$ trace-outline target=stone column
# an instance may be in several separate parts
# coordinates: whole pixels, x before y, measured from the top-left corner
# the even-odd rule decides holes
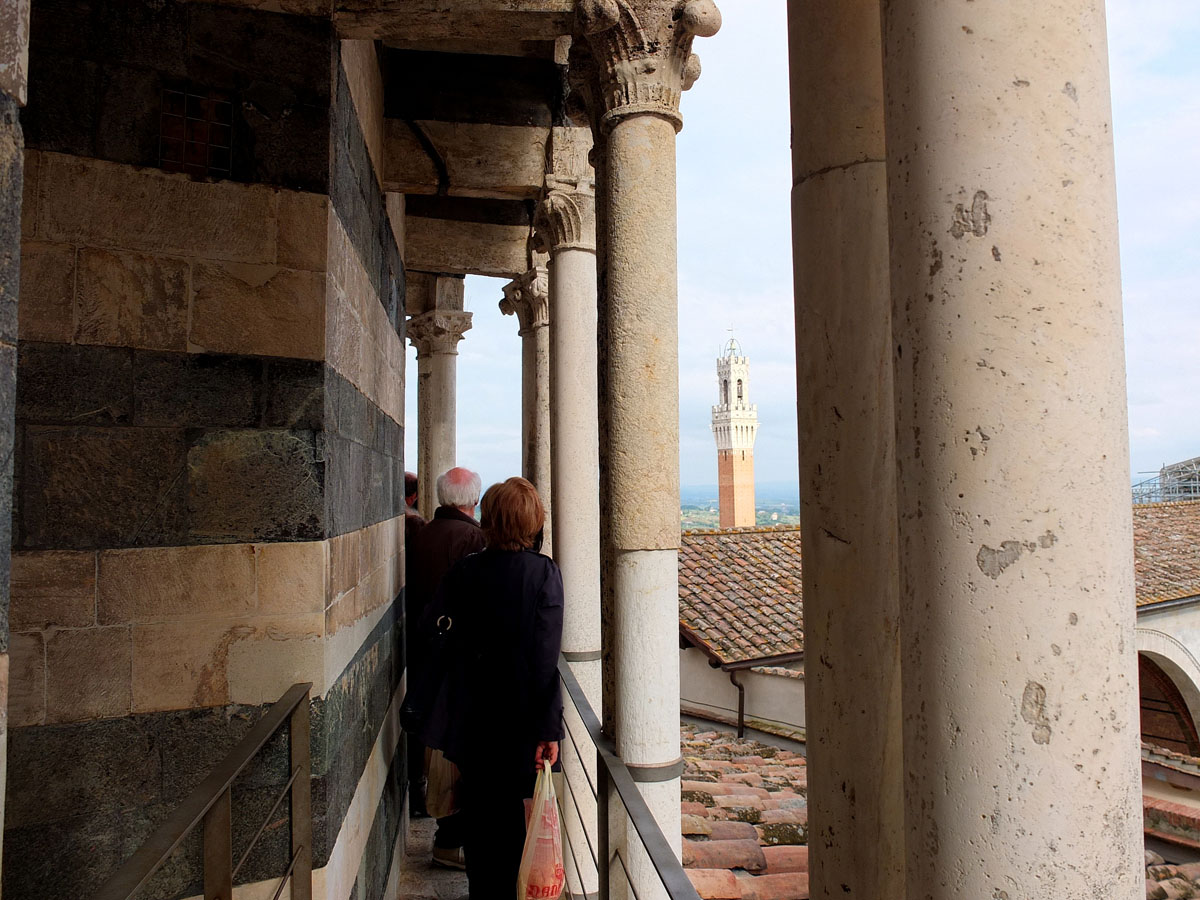
[[[617,752],[635,772],[646,800],[669,842],[680,851],[679,784],[678,553],[679,548],[677,283],[675,136],[682,124],[678,98],[699,74],[699,61],[690,51],[693,37],[716,34],[721,16],[712,0],[692,0],[684,5],[664,0],[637,0],[620,4],[586,0],[577,7],[597,67],[599,118],[603,141],[607,238],[607,312],[601,339],[607,346],[608,428],[601,441],[612,489],[609,533],[612,552],[613,618],[614,723]],[[663,896],[662,887],[635,839],[630,837],[623,851],[640,897]],[[625,822],[620,818],[609,827],[619,846]]]
[[[882,6],[893,304],[908,896],[924,898],[1090,896],[1129,900],[1143,895],[1127,423],[1106,34],[1103,0],[1018,0],[1005,4],[894,0]]]
[[[547,178],[547,192],[535,219],[538,237],[549,253],[549,287],[554,320],[551,330],[551,439],[553,495],[561,513],[554,521],[555,557],[563,573],[565,599],[562,652],[597,714],[602,712],[601,653],[598,389],[597,382],[597,291],[594,184],[589,176],[569,179]],[[588,752],[583,724],[568,705],[568,726],[581,744],[582,760],[568,741],[564,747],[564,770],[584,821],[595,822],[596,805],[587,785],[595,783],[595,755]],[[596,873],[580,861],[580,871],[569,871],[573,893],[593,894],[597,890]],[[573,817],[567,817],[569,840],[582,853],[598,843],[594,828],[586,836]]]
[[[884,159],[883,94],[878,0],[793,0],[789,5],[793,173],[793,224],[799,426],[806,658],[805,702],[809,763],[810,893],[814,899],[904,897],[904,848],[895,505],[895,446],[891,347],[886,164]]]
[[[550,417],[550,308],[548,271],[544,266],[536,266],[504,287],[504,296],[499,305],[502,314],[517,316],[522,344],[522,475],[536,487],[546,509],[547,517],[543,552],[552,556],[551,426]]]
[[[457,345],[471,325],[472,314],[459,310],[436,309],[411,317],[407,322],[408,337],[417,350],[418,398],[418,453],[419,503],[421,514],[429,518],[437,506],[435,483],[437,476],[456,465],[456,367]]]
[[[0,624],[0,801],[0,829],[4,819],[3,795],[7,769],[7,717],[9,690],[9,646],[10,552],[12,535],[14,423],[16,384],[17,309],[20,275],[23,184],[23,137],[18,110],[26,104],[30,0],[0,0],[0,33],[6,37],[0,42],[0,462]]]

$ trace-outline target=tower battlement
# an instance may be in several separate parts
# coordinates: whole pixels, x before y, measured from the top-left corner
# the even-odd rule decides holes
[[[749,360],[736,341],[731,339],[717,362],[718,403],[712,406],[712,428],[718,451],[718,478],[721,527],[745,527],[755,525],[753,450],[758,428],[757,405],[750,402]]]

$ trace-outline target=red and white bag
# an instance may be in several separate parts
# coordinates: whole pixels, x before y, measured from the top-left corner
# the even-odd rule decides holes
[[[517,889],[517,900],[558,900],[563,890],[565,877],[557,799],[549,762],[545,761],[537,777],[533,800],[529,807],[526,838],[520,865]]]

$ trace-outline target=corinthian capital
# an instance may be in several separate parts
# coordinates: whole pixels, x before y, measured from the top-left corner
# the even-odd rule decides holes
[[[457,344],[471,327],[472,314],[470,312],[434,309],[407,319],[407,334],[410,341],[417,351],[418,360],[436,354],[457,354]]]
[[[516,315],[519,323],[519,334],[523,336],[530,333],[535,329],[549,325],[549,286],[547,269],[542,266],[536,266],[503,287],[504,297],[498,305],[504,315]]]
[[[608,128],[623,117],[638,114],[656,114],[670,119],[678,131],[682,126],[679,105],[682,91],[689,89],[700,74],[699,58],[691,52],[693,38],[714,36],[721,26],[721,16],[714,0],[578,0],[577,13],[597,66],[602,107],[601,127]]]
[[[594,179],[585,176],[556,178],[549,175],[546,180],[546,194],[536,211],[534,223],[538,240],[546,251],[551,253],[567,249],[582,249],[594,252],[596,248],[595,195]]]

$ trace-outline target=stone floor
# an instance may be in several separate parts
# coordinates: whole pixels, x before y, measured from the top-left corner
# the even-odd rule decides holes
[[[433,866],[430,861],[436,822],[432,819],[426,818],[411,821],[409,831],[404,869],[401,875],[396,900],[467,900],[468,894],[466,873]]]

